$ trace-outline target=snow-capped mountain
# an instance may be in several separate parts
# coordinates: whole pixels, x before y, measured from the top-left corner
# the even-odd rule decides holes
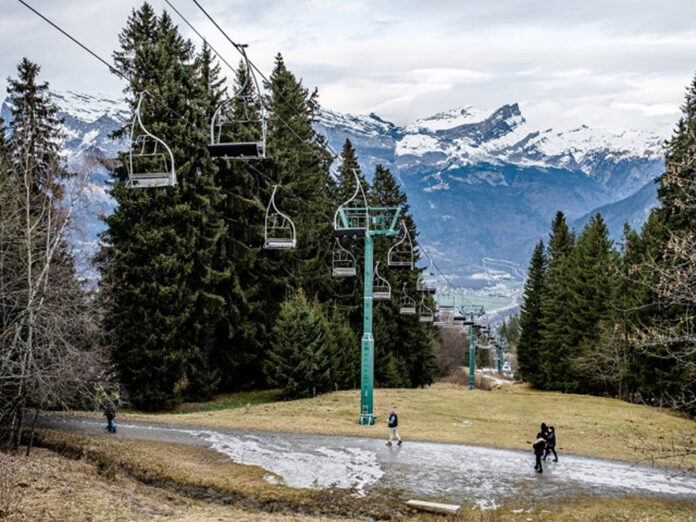
[[[560,131],[529,124],[516,103],[491,110],[483,110],[468,106],[436,114],[401,127],[374,115],[343,114],[323,109],[316,124],[316,130],[326,136],[333,149],[340,151],[346,138],[351,139],[368,180],[377,163],[390,167],[400,180],[407,194],[421,233],[420,241],[435,254],[439,264],[463,283],[477,284],[468,276],[481,271],[482,259],[487,256],[512,261],[526,267],[533,244],[548,231],[551,219],[558,209],[563,211],[578,229],[596,208],[608,215],[612,234],[618,237],[623,219],[638,227],[655,204],[655,186],[651,181],[663,168],[662,143],[665,137],[638,130],[616,133],[580,125],[576,129]],[[93,95],[69,91],[52,94],[63,118],[68,162],[75,163],[88,152],[112,158],[127,145],[109,137],[130,117],[124,102]],[[102,213],[109,212],[113,203],[105,192],[107,177],[104,171],[95,173],[88,191]],[[94,248],[97,233],[103,226],[88,204],[85,211],[86,235],[83,243]],[[5,101],[0,112],[6,122],[9,118],[9,107]]]
[[[339,150],[346,138],[352,140],[368,178],[377,162],[392,168],[405,188],[421,231],[421,241],[439,254],[442,264],[465,280],[487,256],[512,260],[526,267],[534,243],[547,232],[556,210],[563,210],[572,225],[580,228],[596,208],[611,213],[612,236],[619,238],[624,220],[638,227],[656,203],[654,177],[663,170],[662,136],[639,130],[618,132],[594,129],[584,125],[564,131],[534,127],[527,122],[517,103],[487,111],[468,106],[437,114],[400,127],[371,114],[364,116],[343,115],[324,110],[317,127],[328,139],[334,149]]]

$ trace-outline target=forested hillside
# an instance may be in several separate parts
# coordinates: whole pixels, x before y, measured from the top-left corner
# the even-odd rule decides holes
[[[519,375],[538,388],[574,392],[610,395],[634,402],[645,402],[696,413],[696,356],[693,320],[696,239],[694,234],[696,216],[696,77],[687,92],[682,115],[671,138],[665,143],[666,171],[657,179],[659,204],[640,231],[624,226],[622,244],[614,244],[609,238],[608,228],[601,214],[596,214],[578,234],[570,232],[564,216],[560,211],[552,224],[548,245],[538,244],[531,259],[520,319],[522,330],[518,345]]]

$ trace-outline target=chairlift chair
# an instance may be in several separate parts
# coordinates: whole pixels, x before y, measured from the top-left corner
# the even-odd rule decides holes
[[[401,219],[401,227],[403,231],[403,235],[398,242],[393,245],[389,250],[387,259],[389,267],[403,267],[413,269],[413,246],[410,235],[404,221]]]
[[[434,272],[434,264],[431,256],[425,250],[424,252],[429,261],[429,266],[426,272],[426,275],[419,278],[419,281],[421,281],[422,292],[433,295],[436,293],[437,285],[437,277]]]
[[[404,283],[402,290],[402,294],[400,298],[400,306],[399,313],[403,315],[416,315],[416,304],[415,300],[406,294],[406,283]]]
[[[366,196],[357,173],[354,169],[352,172],[355,178],[356,187],[354,193],[350,198],[339,206],[334,215],[334,229],[336,237],[364,237],[369,229],[369,214]]]
[[[246,54],[246,45],[237,46],[242,54],[245,63],[246,71],[244,83],[234,95],[220,104],[213,115],[210,126],[210,141],[208,148],[212,157],[233,160],[262,159],[266,157],[267,126],[266,113],[259,85]],[[246,141],[237,140],[232,136],[240,134],[246,135]]]
[[[296,231],[294,223],[289,217],[278,210],[275,201],[275,196],[279,185],[274,185],[273,192],[267,207],[265,219],[264,236],[264,249],[292,249],[296,247]]]
[[[167,144],[161,139],[149,132],[142,122],[141,110],[146,90],[140,93],[132,122],[130,135],[131,143],[128,162],[128,172],[129,176],[126,184],[127,188],[150,188],[170,186],[176,185],[177,181],[173,153]]]
[[[356,260],[352,253],[343,247],[342,246],[338,238],[336,238],[333,251],[332,266],[332,277],[352,277],[356,276]]]
[[[379,275],[378,269],[379,267],[380,261],[377,261],[374,272],[373,283],[373,300],[389,300],[391,297],[391,287],[389,283],[386,279]]]
[[[419,307],[419,322],[429,323],[433,323],[434,315],[432,309],[425,304],[425,295],[423,295],[420,302]]]

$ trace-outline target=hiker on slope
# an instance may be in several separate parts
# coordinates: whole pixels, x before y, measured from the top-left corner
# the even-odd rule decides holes
[[[399,446],[402,444],[402,440],[397,430],[398,424],[398,418],[394,408],[390,409],[390,415],[387,421],[389,430],[389,439],[386,444],[388,446],[392,446],[392,441],[395,437],[398,441],[397,443]]]

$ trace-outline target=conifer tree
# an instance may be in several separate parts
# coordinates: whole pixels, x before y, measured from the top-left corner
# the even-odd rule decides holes
[[[618,262],[617,255],[612,246],[608,229],[601,215],[597,213],[590,220],[579,235],[571,256],[568,281],[567,326],[558,355],[554,363],[554,373],[565,391],[582,392],[592,391],[578,377],[572,367],[573,360],[581,355],[585,344],[592,344],[598,341],[600,331],[599,324],[610,319],[612,307],[613,285],[615,279]]]
[[[309,302],[303,291],[300,290],[282,304],[273,329],[273,340],[264,365],[264,369],[268,383],[272,386],[281,388],[285,397],[290,398],[310,397],[331,390],[331,376],[332,363],[331,355],[335,350],[334,341],[328,323],[317,302]]]
[[[387,251],[395,240],[378,236],[375,241],[375,261],[381,260],[381,275],[389,280],[392,288],[392,299],[388,302],[380,302],[376,304],[374,313],[375,359],[375,379],[378,383],[395,381],[385,373],[391,364],[402,372],[402,379],[398,386],[413,387],[423,386],[431,383],[436,373],[436,366],[433,351],[433,339],[437,332],[434,328],[418,321],[418,317],[399,315],[399,298],[404,282],[411,297],[420,299],[417,290],[417,280],[423,270],[416,267],[412,270],[387,267]],[[407,198],[390,170],[378,165],[375,171],[373,182],[368,198],[371,205],[393,207],[401,205],[401,216],[410,232],[414,250],[414,263],[419,261],[420,257],[416,249],[418,233],[415,223],[410,213]],[[430,296],[426,302],[430,308],[434,310],[434,304]],[[395,362],[390,364],[390,357],[395,357]]]
[[[220,194],[214,183],[214,168],[206,149],[207,135],[200,130],[208,126],[208,95],[200,78],[200,62],[196,60],[192,43],[182,38],[166,11],[158,18],[151,6],[146,3],[132,12],[119,38],[121,49],[113,54],[117,67],[133,81],[126,89],[133,110],[140,92],[147,91],[141,117],[148,130],[165,141],[173,150],[178,180],[177,186],[155,189],[126,189],[127,170],[122,166],[115,171],[116,182],[111,192],[118,205],[114,213],[105,219],[108,227],[102,237],[105,246],[99,256],[103,289],[109,296],[105,320],[113,345],[112,354],[133,403],[139,408],[154,409],[173,406],[184,399],[204,399],[216,389],[218,375],[210,364],[215,325],[224,311],[224,299],[216,292],[217,282],[226,275],[217,269],[215,259],[224,226],[217,209]]]
[[[341,246],[349,251],[356,257],[356,278],[341,278],[334,280],[333,285],[335,298],[341,305],[343,311],[349,319],[352,326],[356,332],[361,331],[362,325],[363,304],[362,299],[363,293],[364,246],[362,238],[341,238]],[[338,169],[339,178],[334,190],[335,194],[334,202],[336,207],[343,204],[353,196],[356,188],[355,181],[355,174],[357,174],[364,191],[367,196],[370,186],[361,171],[355,151],[350,140],[346,139],[341,152],[341,163]],[[361,193],[350,205],[357,207],[363,206],[365,202]]]
[[[542,297],[544,293],[546,270],[546,259],[543,242],[541,240],[535,247],[530,263],[527,280],[524,287],[523,302],[520,314],[520,322],[521,332],[517,346],[517,369],[521,377],[528,382],[537,387],[543,384],[544,373],[540,356],[542,313],[541,309]]]
[[[563,384],[556,376],[566,374],[564,369],[559,368],[557,361],[564,361],[562,351],[564,337],[567,331],[568,320],[567,303],[569,298],[568,285],[570,274],[570,258],[574,243],[574,239],[567,226],[563,213],[559,211],[552,222],[552,229],[548,244],[548,268],[546,272],[546,279],[541,301],[541,340],[539,354],[543,376],[543,382],[539,382],[540,387],[548,389],[563,389]]]

